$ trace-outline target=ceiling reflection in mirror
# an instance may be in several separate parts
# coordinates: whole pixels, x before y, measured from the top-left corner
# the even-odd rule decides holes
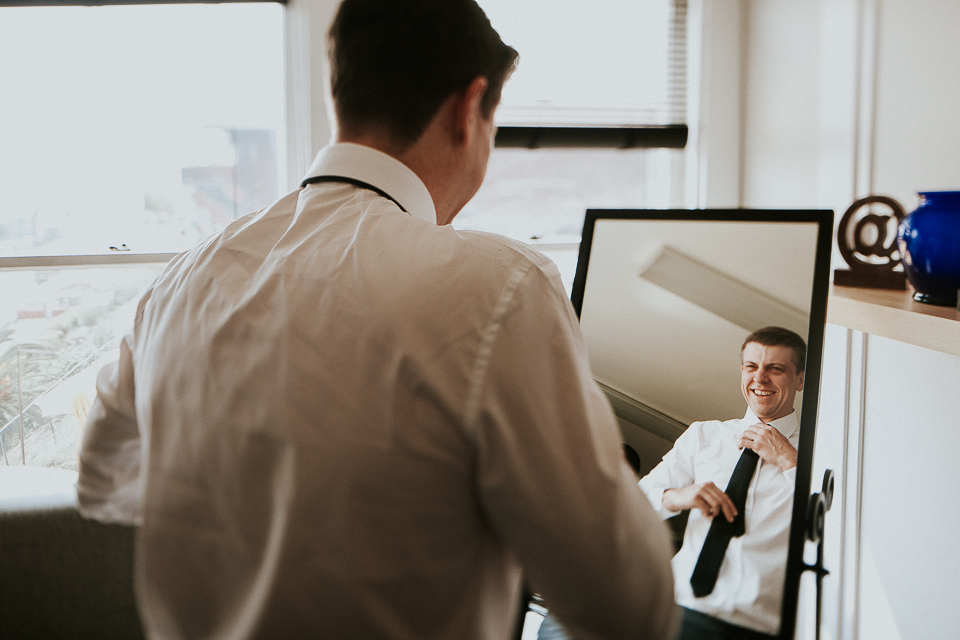
[[[581,324],[596,381],[684,425],[697,420],[742,417],[745,404],[739,389],[739,351],[745,337],[754,330],[770,325],[786,327],[806,339],[812,288],[818,227],[816,223],[626,220],[601,220],[595,226],[581,310]]]

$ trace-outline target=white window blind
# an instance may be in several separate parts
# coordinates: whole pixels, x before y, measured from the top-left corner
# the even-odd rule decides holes
[[[478,0],[502,38],[521,53],[517,70],[505,87],[497,118],[499,126],[554,126],[577,127],[676,125],[685,123],[686,103],[686,0],[511,0]]]

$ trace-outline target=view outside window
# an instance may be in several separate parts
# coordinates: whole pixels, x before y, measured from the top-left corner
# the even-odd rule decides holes
[[[20,7],[0,9],[0,104],[0,256],[109,253],[111,245],[136,252],[180,252],[239,216],[263,207],[277,198],[284,139],[283,8],[277,4],[173,5],[89,7]]]
[[[274,202],[285,179],[283,7],[277,4],[149,5],[145,6],[0,8],[0,60],[17,62],[0,64],[0,257],[87,255],[90,266],[64,268],[40,267],[0,269],[0,464],[76,468],[76,448],[82,422],[95,394],[94,377],[103,364],[117,359],[119,341],[132,327],[136,305],[171,253],[188,249],[238,217]],[[119,256],[160,252],[156,264],[107,266]]]
[[[484,183],[475,197],[454,220],[453,226],[459,229],[487,230],[527,242],[537,247],[557,263],[569,295],[576,268],[580,237],[586,210],[590,208],[669,208],[676,205],[682,172],[682,150],[662,149],[621,150],[617,149],[495,149],[491,155]]]
[[[76,447],[86,413],[95,395],[95,375],[106,364],[118,359],[120,338],[130,331],[139,299],[162,268],[162,264],[134,267],[74,268],[66,270],[0,270],[0,316],[4,321],[0,331],[0,464],[76,468]]]

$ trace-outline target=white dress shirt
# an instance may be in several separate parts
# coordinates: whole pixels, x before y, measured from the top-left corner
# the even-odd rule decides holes
[[[774,635],[779,631],[796,473],[795,468],[785,471],[761,459],[749,485],[745,508],[745,534],[731,539],[713,593],[701,598],[693,596],[690,579],[712,522],[698,509],[691,509],[681,549],[673,559],[677,603],[737,625]],[[743,420],[697,422],[692,424],[677,440],[672,450],[665,455],[662,462],[640,481],[640,486],[662,518],[678,515],[662,506],[662,497],[665,490],[711,481],[722,490],[726,488],[741,454],[737,444],[740,434],[749,426],[761,421],[748,409]],[[796,448],[799,440],[798,420],[796,412],[770,423]]]
[[[220,234],[173,260],[140,302],[134,330],[123,342],[120,362],[102,370],[80,457],[79,505],[90,518],[142,524],[137,539],[136,586],[144,627],[153,638],[507,638],[516,620],[522,566],[528,579],[569,627],[587,637],[667,637],[673,624],[672,583],[666,530],[635,485],[621,455],[615,417],[591,375],[578,324],[553,262],[523,244],[490,234],[437,226],[432,198],[420,179],[402,163],[366,147],[340,143],[322,150],[307,176],[333,175],[368,183],[389,196],[339,181],[311,184],[261,212],[241,218]]]

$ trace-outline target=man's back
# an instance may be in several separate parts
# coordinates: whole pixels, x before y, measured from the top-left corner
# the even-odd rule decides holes
[[[147,489],[142,552],[147,573],[144,585],[180,622],[221,607],[229,624],[257,624],[267,635],[313,628],[311,618],[328,629],[381,625],[428,637],[442,630],[425,628],[423,620],[445,620],[419,607],[403,606],[405,597],[432,602],[436,609],[454,611],[488,595],[483,587],[516,578],[517,569],[474,508],[473,457],[467,414],[480,351],[509,277],[535,267],[528,257],[488,238],[470,238],[409,216],[372,192],[351,187],[324,185],[305,189],[296,215],[289,199],[254,223],[231,227],[220,239],[185,257],[155,285],[141,323],[151,328],[134,349],[138,389],[150,404],[137,414],[152,416],[150,467],[156,490]],[[459,634],[466,638],[477,623],[466,616]],[[512,602],[490,603],[506,609]]]
[[[474,0],[341,0],[327,35],[337,142],[319,151],[302,189],[262,215],[241,220],[214,239],[172,262],[141,302],[134,333],[121,346],[119,362],[101,371],[81,450],[78,496],[82,512],[97,519],[142,523],[135,564],[140,608],[148,635],[158,637],[504,638],[516,620],[522,565],[525,577],[569,628],[584,637],[667,638],[674,612],[667,536],[621,459],[616,419],[590,373],[576,318],[551,262],[514,241],[445,227],[481,187],[491,149],[501,88],[518,60]]]
[[[241,219],[220,236],[175,260],[144,299],[130,346],[136,390],[136,417],[150,444],[138,552],[138,590],[146,627],[162,637],[274,637],[323,634],[332,637],[504,638],[512,626],[520,579],[518,558],[563,612],[608,590],[617,593],[590,613],[601,620],[608,605],[611,636],[637,624],[622,618],[625,597],[655,609],[671,593],[662,587],[665,541],[648,508],[623,479],[613,416],[587,371],[575,319],[550,260],[509,240],[432,225],[368,190],[344,184],[312,185],[253,219]],[[622,576],[601,568],[626,562]],[[618,542],[610,532],[628,531]]]

